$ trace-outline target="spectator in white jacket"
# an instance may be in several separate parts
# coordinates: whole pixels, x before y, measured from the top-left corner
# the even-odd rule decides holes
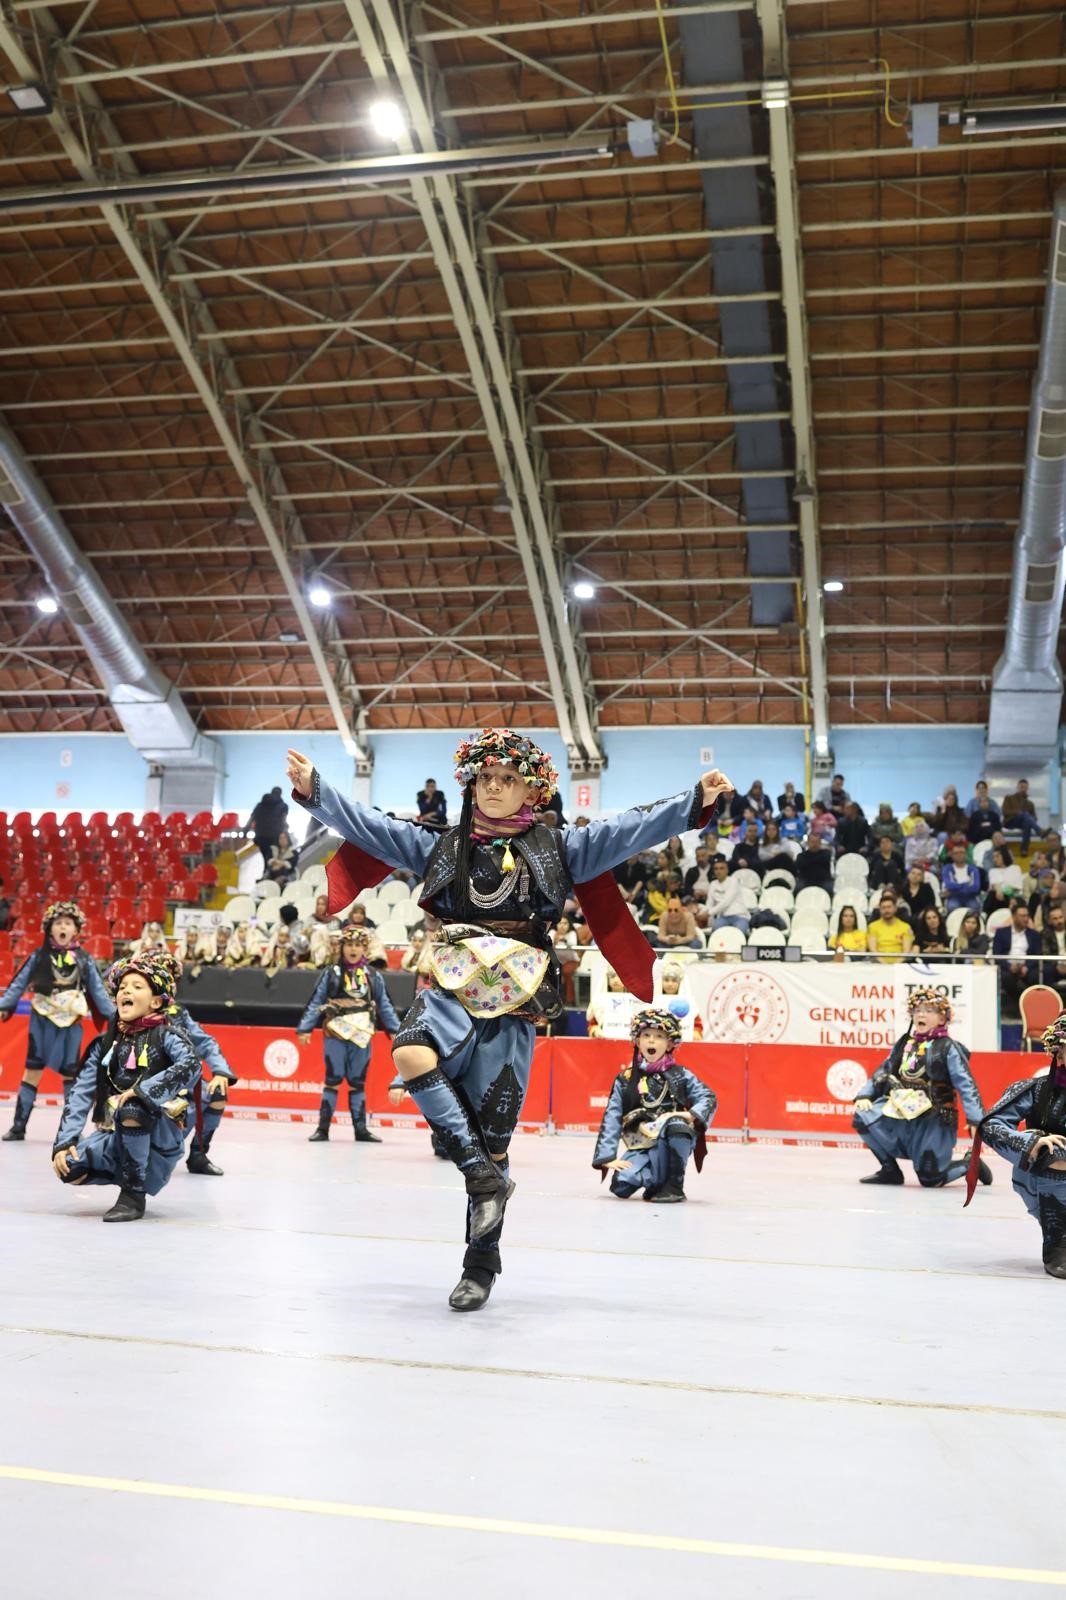
[[[742,890],[735,877],[730,877],[728,863],[720,858],[713,862],[714,877],[708,888],[706,902],[709,924],[712,931],[722,927],[736,927],[746,934],[750,926],[750,915]]]

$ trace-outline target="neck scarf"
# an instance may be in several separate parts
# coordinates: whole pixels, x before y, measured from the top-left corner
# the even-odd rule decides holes
[[[917,1044],[924,1043],[939,1038],[948,1037],[948,1029],[945,1023],[940,1023],[928,1033],[912,1033],[912,1041]]]
[[[156,1011],[147,1014],[127,1024],[119,1024],[119,1033],[121,1037],[127,1037],[145,1032],[165,1022],[167,1017],[164,1011]]]
[[[536,820],[535,814],[531,806],[524,804],[517,813],[507,818],[494,818],[485,814],[475,803],[472,820],[471,837],[478,842],[484,842],[508,839],[528,830]]]
[[[653,1064],[641,1057],[642,1068],[645,1074],[663,1073],[678,1066],[672,1051]]]

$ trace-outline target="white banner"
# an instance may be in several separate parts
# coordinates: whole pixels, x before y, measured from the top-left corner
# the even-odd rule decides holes
[[[807,962],[719,963],[700,961],[685,966],[684,992],[701,1014],[705,1042],[762,1043],[888,1048],[907,1030],[907,997],[915,987],[932,987],[949,996],[953,1010],[951,1034],[971,1050],[998,1050],[997,972],[994,966]]]
[[[183,935],[186,929],[191,926],[204,930],[217,928],[221,924],[231,922],[222,910],[208,910],[200,907],[182,906],[176,909],[174,915],[174,932],[177,937]]]

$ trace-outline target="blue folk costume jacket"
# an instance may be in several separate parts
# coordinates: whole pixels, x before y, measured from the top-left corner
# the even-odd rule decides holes
[[[32,989],[34,996],[46,1000],[63,991],[80,991],[84,993],[94,1018],[100,1023],[113,1019],[116,1013],[115,1002],[107,992],[95,963],[87,951],[77,945],[62,953],[46,942],[29,954],[0,998],[0,1011],[12,1014],[26,989]],[[46,1011],[35,1008],[35,1013],[47,1017]]]
[[[326,968],[319,980],[296,1030],[299,1035],[309,1034],[321,1024],[327,1023],[333,1014],[351,1010],[367,1010],[373,1030],[380,1026],[391,1037],[399,1030],[400,1021],[381,974],[362,961],[349,968],[342,962]],[[341,1007],[334,1006],[338,1000],[354,1001],[354,1005]]]
[[[953,1130],[957,1128],[959,1100],[968,1123],[978,1124],[985,1113],[969,1064],[969,1053],[964,1046],[947,1036],[938,1036],[915,1045],[909,1031],[896,1042],[889,1055],[859,1092],[855,1099],[869,1099],[874,1103],[869,1110],[857,1113],[861,1120],[871,1121],[880,1115],[893,1090],[915,1089],[925,1093],[932,1105],[924,1114],[935,1116]]]
[[[982,1144],[986,1143],[1009,1162],[1015,1170],[1015,1186],[1024,1189],[1059,1191],[1060,1198],[1066,1195],[1066,1172],[1050,1170],[1049,1163],[1053,1157],[1042,1151],[1031,1163],[1030,1149],[1043,1134],[1066,1135],[1066,1075],[1052,1068],[1047,1076],[1016,1081],[1004,1093],[980,1123],[967,1178],[967,1206],[972,1198],[977,1182],[977,1165]]]
[[[652,1001],[654,954],[622,899],[609,869],[670,836],[706,825],[717,808],[704,806],[701,787],[649,805],[634,807],[584,828],[551,829],[539,822],[507,841],[517,861],[515,871],[505,874],[490,844],[470,842],[470,886],[456,882],[461,833],[457,827],[443,833],[389,816],[340,796],[315,770],[309,799],[293,793],[293,799],[347,841],[327,865],[330,912],[341,909],[396,868],[414,872],[424,882],[420,904],[445,924],[472,923],[491,929],[496,924],[522,925],[521,941],[552,954],[546,928],[557,920],[569,895],[576,892],[598,945],[633,995]],[[543,1016],[557,1015],[559,1006],[553,958],[533,1010]]]
[[[711,1088],[689,1070],[675,1062],[667,1066],[665,1071],[656,1071],[645,1062],[623,1068],[614,1081],[601,1123],[592,1164],[604,1176],[605,1165],[617,1157],[620,1143],[627,1129],[649,1117],[661,1117],[678,1110],[688,1110],[693,1114],[696,1140],[693,1156],[697,1172],[702,1169],[706,1151],[706,1132],[717,1110],[717,1097]],[[657,1080],[665,1079],[665,1094]]]
[[[191,1096],[202,1073],[201,1059],[188,1035],[169,1018],[163,1023],[135,1034],[122,1034],[114,1021],[90,1043],[83,1057],[55,1139],[53,1154],[78,1141],[91,1110],[94,1123],[106,1122],[108,1098],[134,1087],[136,1098],[157,1115],[181,1096]]]

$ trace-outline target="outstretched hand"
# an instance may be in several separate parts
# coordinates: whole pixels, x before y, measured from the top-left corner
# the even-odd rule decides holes
[[[735,785],[717,768],[702,774],[701,781],[704,803],[706,807],[712,806],[721,795],[734,793]]]
[[[288,749],[287,754],[287,775],[295,792],[306,799],[311,794],[314,765],[309,759],[294,749]]]

